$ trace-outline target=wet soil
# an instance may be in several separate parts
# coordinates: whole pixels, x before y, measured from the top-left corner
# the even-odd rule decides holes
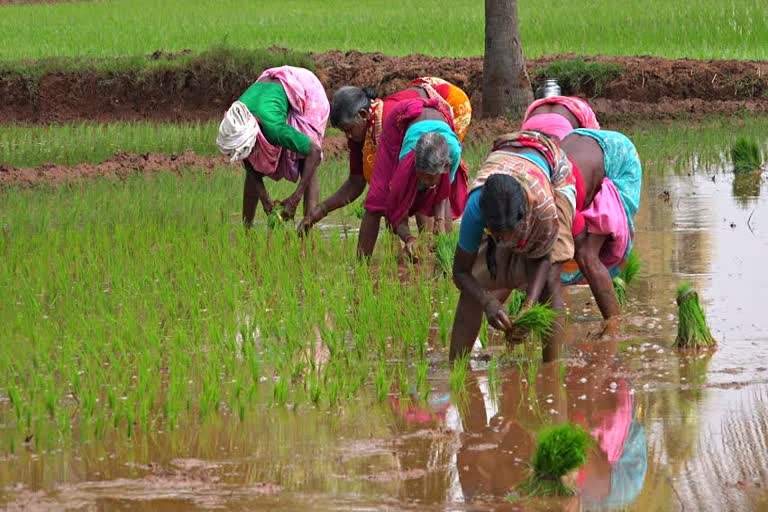
[[[49,72],[38,78],[29,78],[13,72],[0,73],[0,123],[15,122],[47,123],[80,120],[140,120],[175,121],[219,118],[222,112],[253,81],[253,76],[243,73],[225,83],[209,71],[195,68],[158,71],[139,75],[135,72],[98,73],[85,70],[74,72]],[[622,75],[606,85],[597,98],[589,87],[572,93],[591,98],[599,117],[628,116],[654,119],[714,113],[768,112],[768,63],[757,61],[703,60],[674,60],[651,57],[583,57],[588,61],[619,63],[624,69]],[[478,114],[481,103],[482,61],[481,57],[463,58],[444,58],[419,55],[393,57],[378,53],[345,52],[336,51],[311,55],[316,63],[316,72],[330,94],[342,85],[375,86],[381,94],[388,94],[402,88],[413,78],[426,75],[439,76],[460,86],[468,92]],[[573,55],[559,55],[530,60],[527,67],[531,71],[555,60],[577,57]],[[146,58],[156,60],[170,57],[159,50]]]

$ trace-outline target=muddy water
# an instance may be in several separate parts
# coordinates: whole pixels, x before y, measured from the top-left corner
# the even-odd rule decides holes
[[[559,363],[543,366],[534,374],[513,364],[500,371],[500,383],[490,382],[478,358],[464,397],[450,401],[444,350],[434,350],[433,392],[427,405],[394,397],[381,405],[354,402],[337,411],[263,407],[243,422],[227,419],[209,421],[172,434],[158,433],[126,442],[85,442],[51,453],[38,453],[30,448],[0,461],[0,505],[10,510],[139,510],[143,511],[295,509],[532,510],[768,510],[768,317],[761,292],[768,288],[768,187],[758,182],[734,183],[730,176],[648,176],[638,219],[637,247],[644,265],[638,284],[634,286],[620,339],[597,342],[598,314],[585,288],[570,292],[569,342]],[[504,498],[523,477],[534,446],[534,432],[543,425],[568,419],[589,428],[598,443],[585,468],[568,478],[580,494],[570,499],[511,503]],[[676,334],[675,286],[682,279],[691,280],[700,292],[719,350],[711,354],[681,354],[669,348]]]

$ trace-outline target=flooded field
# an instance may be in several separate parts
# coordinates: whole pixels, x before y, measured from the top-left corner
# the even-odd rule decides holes
[[[29,441],[9,450],[5,439],[0,445],[0,506],[8,510],[125,510],[148,511],[207,510],[487,510],[764,510],[768,506],[768,319],[761,293],[768,288],[768,275],[764,270],[768,248],[768,188],[763,181],[735,182],[732,175],[701,170],[694,174],[646,174],[635,244],[643,262],[640,278],[631,290],[621,335],[616,340],[596,340],[600,316],[586,288],[569,291],[570,332],[559,362],[548,365],[507,363],[492,377],[487,370],[487,351],[477,350],[464,394],[451,394],[446,351],[433,336],[427,351],[429,396],[424,402],[416,391],[393,389],[381,403],[363,395],[332,408],[309,403],[273,405],[273,388],[255,390],[257,407],[242,422],[234,412],[181,423],[172,433],[163,429],[137,430],[130,440],[109,431],[100,440],[72,433],[73,440],[47,449]],[[585,426],[598,441],[586,466],[569,478],[579,496],[563,500],[519,501],[509,495],[524,476],[540,426],[567,420]],[[670,347],[676,335],[675,287],[685,278],[699,290],[718,349],[715,353],[679,353]],[[0,439],[6,434],[12,416],[5,390],[0,389]]]

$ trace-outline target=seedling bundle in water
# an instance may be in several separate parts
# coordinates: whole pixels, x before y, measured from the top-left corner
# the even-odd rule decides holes
[[[635,251],[631,251],[628,256],[624,267],[617,277],[613,278],[613,284],[617,299],[620,305],[625,305],[627,302],[627,289],[635,279],[640,270],[641,264],[639,257],[636,255]]]
[[[458,230],[454,230],[448,233],[441,233],[436,236],[436,246],[435,250],[437,265],[441,272],[445,275],[450,275],[452,272],[453,262],[458,241]]]
[[[734,173],[746,173],[759,171],[762,164],[759,146],[757,142],[751,139],[744,137],[739,137],[731,148],[731,159],[734,166]]]
[[[520,311],[525,300],[526,294],[519,290],[513,290],[509,298],[507,309],[509,316],[513,318],[513,328],[527,333],[531,338],[540,340],[549,337],[552,333],[553,326],[557,313],[549,305],[537,303],[521,314]],[[508,335],[513,334],[509,331]]]
[[[587,453],[593,442],[589,434],[580,427],[569,423],[544,428],[538,435],[538,441],[532,462],[531,473],[517,488],[522,495],[547,497],[554,496],[570,496],[575,494],[575,490],[562,482],[562,477],[586,463]]]
[[[690,348],[694,349],[715,347],[716,342],[712,336],[706,322],[706,318],[699,302],[698,295],[689,282],[682,282],[677,290],[677,302],[679,310],[679,316],[678,333],[675,345],[679,348]]]

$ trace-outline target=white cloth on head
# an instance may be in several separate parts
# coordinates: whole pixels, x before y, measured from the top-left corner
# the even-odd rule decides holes
[[[241,161],[248,157],[255,145],[260,129],[258,122],[245,104],[236,100],[229,108],[220,124],[216,142],[221,152],[230,157],[231,162]]]

